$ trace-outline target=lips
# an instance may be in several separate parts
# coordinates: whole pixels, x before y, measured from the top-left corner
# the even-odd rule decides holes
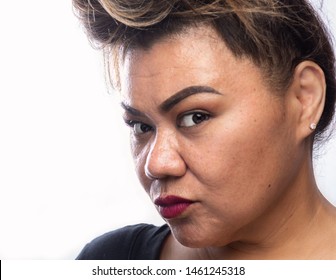
[[[176,218],[182,214],[190,205],[194,203],[194,201],[175,196],[169,196],[165,197],[160,197],[155,200],[154,203],[158,206],[161,216],[166,219],[171,219]]]

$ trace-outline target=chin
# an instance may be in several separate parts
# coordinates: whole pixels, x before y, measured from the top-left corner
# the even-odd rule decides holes
[[[181,244],[186,247],[193,248],[218,247],[224,246],[231,242],[225,237],[229,236],[223,232],[219,234],[214,234],[214,231],[208,230],[203,230],[197,226],[187,225],[182,225],[170,224],[171,231],[176,240]]]

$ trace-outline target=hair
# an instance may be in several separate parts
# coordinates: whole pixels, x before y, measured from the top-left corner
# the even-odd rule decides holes
[[[126,51],[131,48],[147,49],[160,39],[182,33],[188,28],[204,24],[214,28],[218,33],[234,56],[238,58],[245,57],[250,59],[261,69],[270,85],[278,92],[284,92],[291,84],[295,68],[300,62],[307,60],[317,63],[324,72],[327,86],[326,95],[326,101],[323,113],[315,131],[314,139],[318,142],[324,138],[324,133],[332,121],[335,109],[335,58],[332,45],[332,41],[326,27],[313,7],[306,0],[253,0],[249,1],[237,0],[146,0],[73,0],[75,11],[85,28],[89,38],[94,47],[103,50],[105,55],[108,75],[111,82],[110,67],[114,66],[108,61],[111,56],[116,56],[121,50]]]

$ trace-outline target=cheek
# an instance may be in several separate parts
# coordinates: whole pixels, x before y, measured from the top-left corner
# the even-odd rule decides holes
[[[203,153],[194,153],[192,158],[190,157],[190,162],[199,163],[196,165],[191,163],[189,167],[194,176],[192,181],[195,182],[197,193],[202,201],[204,211],[198,215],[204,218],[205,223],[216,225],[210,230],[236,230],[241,226],[258,217],[274,202],[281,192],[281,187],[278,183],[278,172],[273,155],[270,153],[270,149],[262,138],[256,138],[254,142],[240,134],[236,135],[233,134],[229,137],[213,137],[211,143],[205,148]]]
[[[209,137],[207,141],[201,141],[195,145],[188,145],[194,150],[189,150],[188,155],[189,168],[201,183],[211,189],[213,194],[219,196],[223,196],[227,195],[238,198],[249,193],[255,194],[256,189],[266,190],[269,184],[273,184],[276,179],[281,168],[282,160],[284,155],[282,145],[285,145],[286,140],[283,133],[277,133],[275,129],[275,125],[263,126],[258,126],[255,122],[253,127],[246,126],[243,122],[218,130]]]
[[[225,188],[229,184],[235,184],[235,189],[240,185],[244,185],[245,178],[248,177],[257,171],[259,163],[256,161],[257,155],[261,156],[261,153],[257,153],[254,149],[250,149],[250,147],[245,147],[243,143],[236,141],[231,142],[226,139],[226,141],[216,141],[216,139],[212,139],[210,147],[201,150],[206,150],[203,153],[191,152],[189,153],[193,155],[189,157],[188,162],[190,162],[189,167],[191,171],[203,185],[205,185],[213,190],[216,195],[223,195],[223,187],[228,191],[232,190],[232,188]]]
[[[147,177],[145,173],[145,165],[148,152],[148,150],[145,146],[141,145],[135,141],[131,139],[131,151],[133,159],[135,170],[138,178],[141,184],[144,188],[146,192],[150,192],[149,191],[150,180]]]

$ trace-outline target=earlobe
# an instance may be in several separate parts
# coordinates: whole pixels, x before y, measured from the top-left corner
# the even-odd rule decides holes
[[[325,101],[326,89],[326,85],[324,73],[322,69],[316,63],[309,61],[302,62],[296,67],[294,75],[294,82],[296,86],[295,95],[300,107],[299,126],[299,132],[300,136],[305,138],[310,135],[317,125],[320,119],[323,112]]]

